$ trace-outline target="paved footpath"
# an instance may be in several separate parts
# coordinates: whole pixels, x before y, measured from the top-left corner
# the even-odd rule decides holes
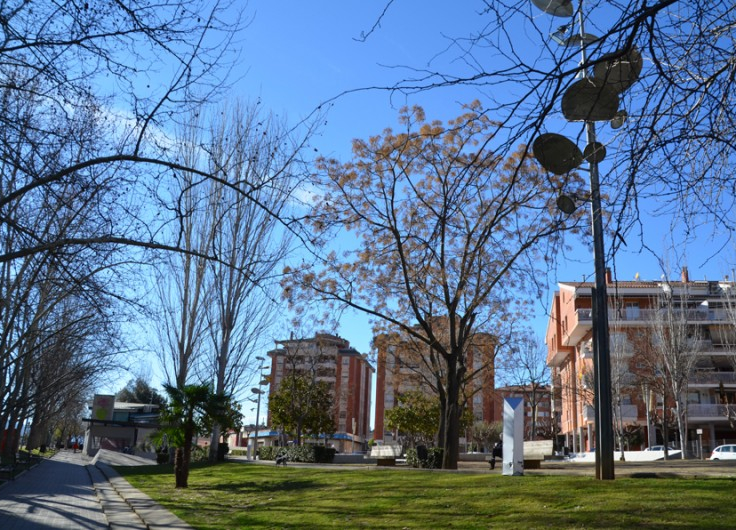
[[[89,458],[81,453],[60,450],[53,458],[44,460],[38,465],[0,486],[0,530],[44,530],[48,529],[115,530],[181,530],[192,529],[186,523],[155,503],[148,496],[133,488],[102,460],[93,465]],[[107,460],[114,465],[128,463],[119,461],[122,456],[104,453]]]
[[[81,453],[61,451],[54,458],[45,460],[38,465],[16,477],[15,481],[7,481],[0,489],[0,527],[4,530],[81,529],[106,529],[110,528],[97,497],[94,486]]]

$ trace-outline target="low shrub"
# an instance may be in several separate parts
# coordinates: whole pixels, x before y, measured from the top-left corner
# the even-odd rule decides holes
[[[259,460],[275,460],[276,457],[282,449],[281,447],[271,446],[267,446],[265,447],[259,447],[257,452]]]
[[[278,447],[272,446],[258,448],[258,455],[260,460],[275,460],[277,456],[285,452],[290,462],[317,463],[330,463],[334,460],[335,449],[328,447],[312,445],[304,445],[300,446]]]
[[[209,457],[209,446],[202,447],[196,445],[191,448],[190,462],[207,462]]]
[[[411,448],[406,450],[405,454],[406,462],[409,467],[417,468],[421,467],[421,463],[417,453],[417,449]]]
[[[318,445],[313,447],[314,451],[314,456],[315,462],[320,463],[332,463],[334,459],[336,452],[335,448]]]
[[[424,463],[423,467],[430,469],[439,469],[442,467],[443,453],[443,449],[439,447],[433,447],[428,449],[428,457]]]
[[[406,458],[406,462],[408,466],[416,468],[439,469],[442,467],[443,449],[439,447],[426,448],[427,457],[421,460],[416,449],[407,449],[405,454]]]

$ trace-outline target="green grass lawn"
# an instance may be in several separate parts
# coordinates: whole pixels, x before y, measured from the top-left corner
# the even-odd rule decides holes
[[[506,477],[496,474],[470,474],[401,469],[340,470],[227,463],[214,466],[193,466],[187,490],[175,490],[172,466],[151,466],[115,468],[133,485],[198,529],[276,529],[369,528],[373,529],[600,528],[736,528],[736,481],[729,479],[624,478],[613,481],[598,481],[591,477],[555,476]]]

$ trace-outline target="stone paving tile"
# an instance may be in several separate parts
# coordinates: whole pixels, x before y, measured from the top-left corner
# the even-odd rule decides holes
[[[85,466],[86,462],[81,454],[61,451],[52,459],[46,460],[18,477],[13,481],[6,482],[0,489],[0,529],[5,530],[31,530],[62,529],[87,530],[108,529],[109,525],[98,500],[88,472]]]

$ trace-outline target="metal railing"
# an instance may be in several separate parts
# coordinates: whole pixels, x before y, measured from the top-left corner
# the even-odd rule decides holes
[[[725,418],[727,413],[726,410],[726,406],[715,404],[688,404],[688,417],[691,418],[705,418],[703,417],[712,418],[721,417]]]
[[[609,321],[630,321],[643,322],[650,321],[663,314],[662,309],[640,309],[627,311],[625,308],[620,310],[609,308]],[[724,310],[690,309],[686,311],[687,321],[703,322],[710,321],[730,321],[728,312]],[[578,321],[592,321],[592,309],[577,309],[576,313]],[[680,312],[676,309],[675,314]]]

